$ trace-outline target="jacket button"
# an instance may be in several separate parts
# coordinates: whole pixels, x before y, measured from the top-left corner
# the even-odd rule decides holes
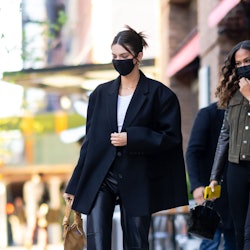
[[[245,126],[245,130],[248,130],[249,128],[249,126]]]
[[[243,144],[247,144],[247,140],[245,140],[244,139]]]
[[[245,159],[247,157],[244,155],[242,155],[242,158]]]
[[[118,151],[120,152],[117,152],[117,156],[119,157],[122,156],[122,152]]]
[[[121,180],[123,177],[123,175],[119,173],[118,176]]]

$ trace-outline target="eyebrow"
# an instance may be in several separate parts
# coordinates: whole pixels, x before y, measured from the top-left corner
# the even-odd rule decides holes
[[[118,56],[116,55],[122,56],[130,54],[129,52],[123,52],[125,53],[117,54],[112,53],[113,56]]]
[[[247,60],[250,60],[250,57],[247,57],[241,60],[237,60],[237,62],[235,59],[235,63],[239,63],[243,62]]]

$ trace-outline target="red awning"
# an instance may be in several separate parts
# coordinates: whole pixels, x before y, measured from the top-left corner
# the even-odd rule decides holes
[[[210,14],[208,18],[208,25],[210,28],[216,26],[227,14],[227,13],[239,3],[240,3],[240,0],[221,0],[221,1]]]
[[[198,56],[200,51],[199,38],[199,34],[197,33],[172,59],[170,61],[167,68],[167,76],[170,77],[171,77],[180,70],[191,62]]]
[[[168,77],[171,77],[191,62],[198,56],[199,56],[200,49],[199,40],[199,34],[196,34],[175,56],[171,59],[168,65],[167,74]],[[208,26],[211,28],[218,24],[227,14],[230,10],[234,8],[239,2],[240,4],[240,0],[221,0],[220,2],[210,14],[208,18]]]

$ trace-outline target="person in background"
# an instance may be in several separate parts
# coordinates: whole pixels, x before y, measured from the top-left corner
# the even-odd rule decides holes
[[[23,198],[25,206],[25,214],[27,225],[25,239],[25,245],[27,249],[31,249],[31,247],[34,243],[35,238],[36,234],[35,234],[37,227],[37,223],[39,207],[41,203],[44,194],[45,188],[45,186],[43,180],[43,174],[39,173],[37,174],[32,175],[31,179],[24,183],[23,190]]]
[[[250,131],[249,133],[250,125],[250,40],[246,40],[235,45],[229,53],[222,68],[222,79],[216,90],[216,95],[218,98],[218,107],[225,110],[225,115],[218,142],[211,174],[210,179],[210,185],[213,191],[214,186],[220,184],[225,168],[225,164],[228,160],[228,166],[226,170],[227,174],[227,187],[229,196],[229,209],[231,210],[235,231],[237,247],[238,250],[250,250]]]
[[[200,205],[200,204],[204,203],[204,192],[205,186],[208,186],[210,181],[210,175],[212,167],[218,139],[224,116],[224,110],[218,109],[216,101],[215,102],[199,110],[196,117],[192,128],[186,153],[186,161],[190,184],[190,190],[196,203]],[[231,215],[228,209],[228,202],[226,182],[225,176],[223,176],[222,191],[221,198],[214,201],[214,208],[221,216],[222,223],[216,232],[213,240],[202,240],[200,247],[200,250],[218,250],[221,244],[221,240],[223,239],[223,250],[236,250],[234,231]]]
[[[13,237],[14,243],[16,246],[23,246],[24,244],[25,235],[26,225],[26,218],[24,206],[22,197],[19,196],[14,199],[14,208],[15,208],[14,212],[11,216],[10,219],[11,227],[13,231],[12,233]]]
[[[123,245],[126,250],[138,249],[149,250],[148,237],[151,219],[151,214],[158,211],[188,204],[188,200],[185,169],[182,145],[181,120],[179,103],[175,94],[166,85],[145,76],[139,68],[143,57],[143,48],[147,46],[143,32],[138,33],[127,25],[125,30],[119,32],[115,37],[112,43],[111,48],[113,59],[113,65],[119,74],[118,78],[100,85],[93,91],[89,98],[85,139],[81,148],[80,157],[66,188],[64,196],[66,202],[73,201],[72,209],[87,215],[87,250],[111,250],[112,218],[116,204],[119,204],[121,213],[121,224],[123,232]]]

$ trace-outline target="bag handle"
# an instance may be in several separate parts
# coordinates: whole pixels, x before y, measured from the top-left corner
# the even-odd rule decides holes
[[[72,209],[71,210],[72,202],[70,201],[66,201],[65,214],[63,220],[63,225],[68,224],[69,224],[70,221],[70,217]]]
[[[70,227],[76,226],[76,227],[80,234],[84,234],[82,227],[82,222],[81,213],[78,212],[74,210],[73,209],[74,213],[73,222],[71,226],[70,223],[70,217],[72,209],[72,200],[68,200],[70,201],[66,201],[65,215],[64,216],[62,226],[63,224],[64,230],[63,237],[65,238],[67,232]]]
[[[82,220],[81,215],[79,212],[74,211],[74,224],[78,225],[78,226],[82,224]]]
[[[202,205],[208,207],[213,208],[214,206],[214,200],[205,200]]]
[[[64,216],[62,226],[63,224],[63,238],[65,238],[68,230],[69,230],[70,224],[70,217],[72,209],[71,208],[72,202],[70,201],[66,201],[65,214]]]

